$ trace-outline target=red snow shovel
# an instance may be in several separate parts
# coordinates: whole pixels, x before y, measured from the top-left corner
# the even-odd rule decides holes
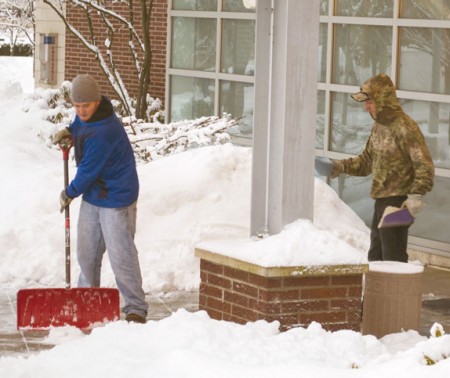
[[[119,293],[117,289],[105,288],[71,288],[70,280],[70,217],[69,206],[65,206],[65,267],[66,283],[65,288],[43,289],[27,289],[19,290],[17,296],[17,328],[44,329],[61,326],[70,325],[82,329],[90,328],[93,324],[114,321],[120,319]],[[69,153],[72,143],[68,137],[61,141],[60,147],[63,153],[64,167],[64,187],[68,186],[69,181],[68,174],[68,163]]]

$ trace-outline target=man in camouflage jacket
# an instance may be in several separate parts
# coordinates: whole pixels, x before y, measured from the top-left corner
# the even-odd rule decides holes
[[[375,199],[374,213],[371,228],[371,241],[368,257],[369,261],[384,260],[407,262],[408,258],[407,251],[408,226],[387,228],[377,228],[386,206],[407,207],[414,217],[422,206],[422,196],[433,188],[434,165],[422,133],[416,122],[409,117],[403,110],[396,95],[396,89],[390,78],[384,74],[380,74],[367,80],[361,87],[361,91],[350,96],[355,100],[364,103],[365,110],[369,112],[374,121],[370,135],[363,152],[355,157],[342,160],[333,160],[332,178],[337,177],[341,172],[354,176],[366,176],[372,173],[371,197]]]

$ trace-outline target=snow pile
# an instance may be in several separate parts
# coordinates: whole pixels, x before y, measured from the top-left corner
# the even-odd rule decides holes
[[[307,377],[378,377],[382,376],[435,377],[447,377],[450,366],[450,358],[443,359],[443,355],[450,356],[450,336],[433,337],[428,339],[412,331],[387,336],[381,340],[352,331],[327,332],[317,323],[313,323],[307,328],[296,328],[280,334],[277,322],[270,323],[259,321],[243,326],[228,322],[211,320],[204,311],[193,313],[180,310],[171,316],[157,322],[150,322],[145,325],[127,324],[123,321],[112,323],[96,329],[88,336],[67,327],[52,330],[48,340],[62,343],[52,349],[24,359],[0,358],[0,376],[45,378],[63,375],[68,378],[89,377],[122,377],[130,373],[136,377],[224,377],[284,377],[301,375]],[[426,365],[428,360],[440,361],[431,366]]]

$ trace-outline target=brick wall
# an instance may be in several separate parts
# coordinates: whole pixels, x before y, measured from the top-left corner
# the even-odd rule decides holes
[[[148,92],[153,98],[159,98],[164,104],[165,86],[166,47],[167,29],[167,0],[154,0],[150,25],[150,35],[152,50],[151,80]],[[112,98],[116,97],[113,90],[108,82],[91,52],[71,33],[67,31],[66,36],[65,63],[65,80],[71,81],[78,73],[89,73],[98,80],[102,93]],[[129,36],[128,31],[116,22],[112,22],[116,29],[112,50],[114,55],[118,60],[118,69],[131,97],[136,96],[138,88],[137,75],[129,51],[128,44]],[[85,16],[81,10],[69,7],[67,11],[67,17],[70,22],[77,26],[84,35],[89,36],[89,31]],[[99,47],[103,46],[106,39],[106,32],[99,21],[94,23],[95,32]],[[110,8],[128,18],[128,7],[120,3],[113,3]],[[135,24],[140,25],[138,2],[136,2],[135,19]]]
[[[306,327],[313,321],[321,323],[324,329],[332,331],[343,329],[360,330],[362,318],[362,272],[339,274],[330,273],[301,276],[263,276],[248,271],[223,264],[201,259],[200,267],[201,273],[199,308],[208,312],[212,319],[231,321],[242,324],[262,319],[269,321],[279,320],[280,324],[280,330],[285,330],[298,326]]]
[[[153,7],[152,18],[150,28],[151,32],[152,54],[152,68],[151,81],[149,89],[150,95],[155,98],[159,98],[164,103],[166,76],[166,62],[167,26],[167,8],[168,0],[153,0]]]

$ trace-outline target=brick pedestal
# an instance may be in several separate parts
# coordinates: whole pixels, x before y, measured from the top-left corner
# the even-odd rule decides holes
[[[263,267],[204,250],[196,249],[196,254],[200,259],[201,278],[199,308],[206,311],[212,319],[231,321],[242,324],[255,320],[279,321],[281,330],[299,326],[305,327],[314,321],[321,323],[324,329],[332,331],[343,329],[360,331],[362,318],[362,285],[363,275],[368,269],[367,265],[318,266],[310,267]]]

